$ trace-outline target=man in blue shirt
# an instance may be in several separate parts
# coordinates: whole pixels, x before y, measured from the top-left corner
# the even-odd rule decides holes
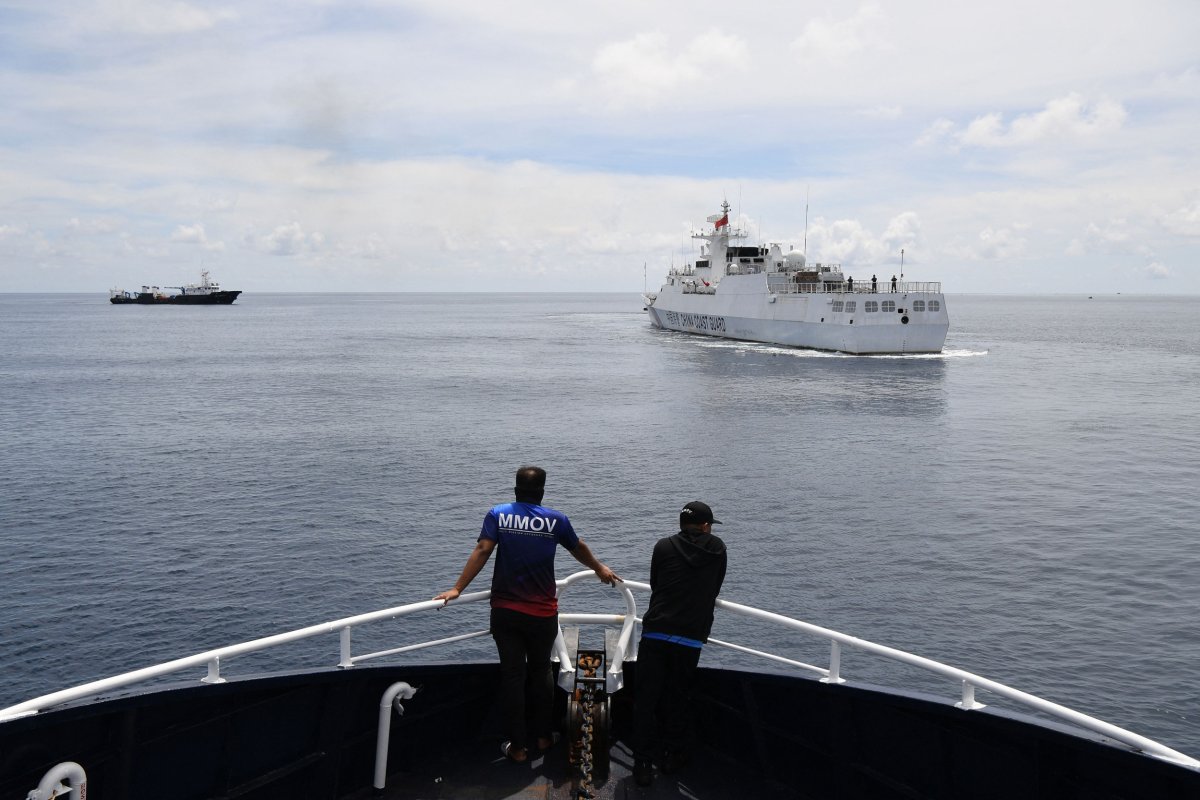
[[[501,668],[501,706],[509,737],[502,745],[503,754],[512,761],[525,762],[528,757],[530,727],[541,751],[552,746],[553,680],[550,657],[559,629],[558,622],[554,559],[559,544],[568,550],[577,561],[594,570],[601,581],[612,586],[621,579],[595,556],[576,534],[566,514],[541,505],[547,472],[539,467],[525,466],[516,471],[515,502],[495,506],[486,514],[476,546],[453,588],[434,597],[448,602],[458,597],[481,571],[495,549],[498,553],[491,585],[491,631],[497,647]]]
[[[686,715],[691,686],[703,644],[707,641],[713,623],[715,603],[726,573],[727,557],[725,542],[712,534],[712,524],[720,524],[707,504],[693,500],[680,509],[680,533],[658,540],[653,551],[650,576],[652,593],[648,609],[644,615],[637,659],[633,752],[635,782],[642,787],[653,782],[653,760],[657,758],[664,773],[672,773],[689,761]]]

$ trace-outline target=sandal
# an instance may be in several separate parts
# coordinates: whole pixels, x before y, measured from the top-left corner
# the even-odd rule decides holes
[[[502,742],[500,747],[502,755],[511,762],[521,764],[527,763],[527,756],[517,759],[516,755],[519,751],[525,756],[524,748],[516,748],[511,740],[507,740]]]

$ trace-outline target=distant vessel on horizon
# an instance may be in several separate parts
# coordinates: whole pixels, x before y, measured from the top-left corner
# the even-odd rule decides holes
[[[654,327],[709,336],[856,354],[908,354],[941,352],[950,324],[940,282],[916,282],[872,277],[863,281],[843,276],[840,264],[807,264],[804,252],[793,250],[785,254],[780,245],[730,246],[730,239],[746,239],[744,231],[729,229],[729,202],[722,203],[722,213],[707,218],[713,228],[691,235],[708,243],[695,263],[671,269],[659,292],[645,294],[646,310]]]
[[[138,293],[116,288],[110,290],[110,303],[115,304],[172,304],[189,305],[212,304],[232,304],[241,293],[241,290],[222,290],[217,282],[210,281],[208,270],[202,270],[200,283],[177,287],[142,286]]]

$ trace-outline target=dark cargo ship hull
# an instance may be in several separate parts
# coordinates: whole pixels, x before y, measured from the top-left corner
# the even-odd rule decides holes
[[[240,294],[240,289],[230,291],[221,291],[204,294],[182,294],[166,296],[156,296],[150,293],[140,293],[132,297],[117,296],[110,298],[112,304],[132,304],[155,305],[159,304],[196,305],[232,304]]]

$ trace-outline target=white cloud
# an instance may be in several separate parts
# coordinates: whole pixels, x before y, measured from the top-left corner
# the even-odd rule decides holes
[[[383,237],[373,232],[363,239],[361,243],[349,246],[346,250],[346,254],[353,257],[370,260],[378,260],[384,258],[387,254],[387,248]]]
[[[1126,254],[1135,251],[1136,245],[1128,221],[1122,218],[1116,218],[1101,224],[1089,222],[1082,237],[1071,240],[1066,251],[1068,255],[1105,254]]]
[[[953,258],[977,261],[989,261],[1015,259],[1024,256],[1026,252],[1027,242],[1020,229],[1016,226],[996,229],[991,226],[981,229],[973,239],[954,239],[944,251]]]
[[[190,226],[180,224],[171,235],[171,241],[178,243],[199,245],[204,249],[210,251],[224,251],[225,247],[224,243],[220,241],[209,241],[203,224],[198,223]]]
[[[661,97],[693,88],[718,85],[728,79],[730,70],[740,70],[746,66],[748,47],[741,38],[714,29],[697,36],[681,48],[675,48],[667,36],[659,32],[637,34],[631,39],[606,45],[600,48],[592,62],[594,86],[604,94],[614,106],[648,104]]]
[[[907,258],[912,259],[921,242],[921,224],[917,214],[911,211],[902,213],[891,219],[882,235],[875,235],[858,220],[846,219],[828,222],[823,219],[816,220],[808,231],[809,252],[814,260],[840,263],[847,267],[870,267],[900,260],[900,249],[905,249]]]
[[[815,250],[823,255],[823,260],[838,262],[848,265],[860,263],[872,263],[877,261],[881,248],[877,239],[856,220],[838,220],[827,224],[820,220],[811,230],[809,239]]]
[[[55,3],[18,0],[6,23],[5,73],[0,82],[0,286],[69,292],[89,283],[88,268],[132,281],[158,280],[163,255],[223,245],[236,252],[219,276],[248,290],[453,289],[466,269],[482,290],[642,289],[642,262],[687,251],[679,220],[702,220],[722,196],[742,198],[767,237],[799,245],[808,184],[815,211],[828,219],[810,237],[810,254],[856,265],[891,263],[900,248],[956,291],[1014,290],[1014,272],[989,285],[998,270],[956,270],[956,262],[1018,253],[1038,280],[1029,290],[1072,290],[1081,271],[1129,280],[1132,264],[1176,264],[1170,291],[1200,293],[1200,245],[1199,73],[1194,63],[1200,3],[1139,7],[1138,36],[1130,37],[1127,8],[1076,0],[1048,15],[1032,0],[1015,0],[999,15],[973,5],[914,0],[901,13],[878,1],[817,5],[699,0],[683,15],[670,5],[616,0],[593,13],[549,0],[495,6],[468,0],[232,2],[228,0]]]
[[[90,219],[82,220],[77,217],[72,217],[67,224],[67,229],[73,232],[85,234],[100,234],[113,232],[115,228],[113,224],[107,220],[95,219]]]
[[[192,33],[210,29],[225,21],[236,19],[238,15],[230,9],[208,10],[181,0],[100,0],[95,16],[89,24],[115,31],[146,35],[158,35]]]
[[[916,141],[917,146],[928,146],[937,144],[950,138],[953,136],[956,126],[953,121],[945,118],[939,118],[932,123],[925,131],[923,131]]]
[[[828,16],[811,20],[805,26],[801,34],[789,46],[805,60],[816,60],[840,63],[848,61],[867,51],[877,51],[891,48],[882,30],[887,22],[886,16],[878,4],[868,3],[859,8],[852,16],[844,19],[834,19]]]
[[[123,256],[141,257],[155,261],[160,261],[170,256],[170,249],[159,242],[146,240],[134,236],[124,231],[120,236],[120,251]]]
[[[899,106],[879,105],[874,107],[865,109],[861,109],[858,113],[862,116],[874,119],[885,120],[892,120],[899,119],[903,114],[903,108]]]
[[[324,236],[321,232],[306,233],[300,223],[294,221],[276,227],[272,232],[253,241],[261,251],[274,255],[289,256],[320,250],[324,243]]]
[[[959,142],[964,144],[987,145],[999,143],[1003,140],[1004,130],[1001,113],[993,112],[975,119],[968,125],[964,132],[956,137]]]
[[[1200,236],[1200,200],[1163,215],[1159,220],[1162,226],[1171,232],[1179,235],[1193,237]]]
[[[1158,262],[1153,262],[1143,267],[1141,271],[1142,275],[1153,280],[1164,280],[1173,277],[1173,273],[1168,267]]]
[[[1174,72],[1159,74],[1154,80],[1147,93],[1160,98],[1177,98],[1186,101],[1193,101],[1200,93],[1200,69],[1195,66],[1190,66],[1180,72]]]
[[[891,220],[888,225],[882,238],[883,243],[892,250],[902,247],[912,247],[921,243],[921,223],[917,214],[911,211],[902,213]]]
[[[960,132],[957,125],[949,119],[941,118],[932,123],[918,138],[918,144],[926,145],[946,141],[959,145],[990,148],[1009,147],[1042,143],[1068,143],[1097,138],[1114,132],[1122,127],[1128,115],[1120,103],[1104,97],[1091,103],[1079,93],[1072,93],[1048,102],[1043,110],[1018,116],[1007,125],[1001,112],[992,112],[975,118]]]

